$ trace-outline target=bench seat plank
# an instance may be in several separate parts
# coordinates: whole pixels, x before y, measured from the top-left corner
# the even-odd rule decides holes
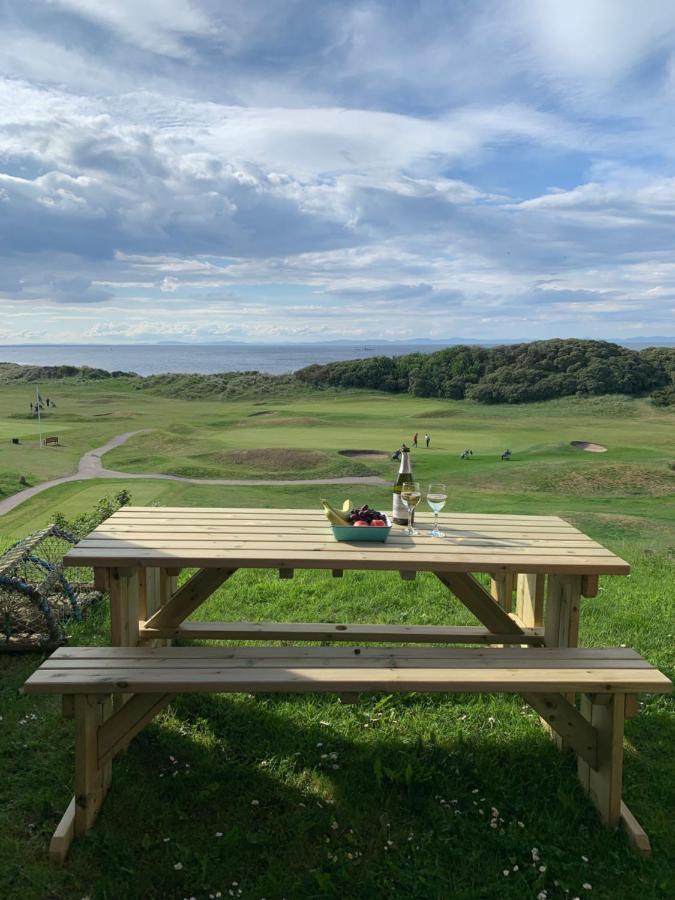
[[[338,641],[357,642],[478,643],[492,644],[511,643],[542,645],[544,641],[543,628],[525,628],[524,633],[512,634],[493,633],[483,626],[439,626],[371,624],[242,622],[212,621],[203,622],[188,621],[182,623],[176,628],[150,628],[141,624],[140,639],[173,638],[212,640],[237,640]]]
[[[466,647],[459,648],[440,646],[411,647],[313,646],[211,646],[190,645],[169,648],[136,646],[112,647],[103,646],[73,647],[64,646],[56,649],[44,664],[61,660],[151,659],[171,656],[174,660],[189,658],[203,660],[208,658],[245,657],[255,654],[267,659],[275,657],[294,657],[327,658],[380,656],[385,653],[394,657],[434,657],[460,659],[478,658],[531,659],[533,654],[530,648],[513,647],[493,649]],[[632,660],[646,662],[633,648],[574,648],[552,647],[537,649],[537,659],[573,659],[595,661],[605,659]]]
[[[24,687],[27,693],[210,692],[369,692],[378,691],[479,692],[577,691],[603,693],[651,691],[662,692],[670,690],[670,681],[640,657],[567,654],[559,648],[553,656],[549,648],[520,648],[487,650],[470,648],[353,648],[351,656],[333,647],[304,648],[305,653],[297,653],[295,648],[240,647],[236,648],[211,648],[216,654],[188,657],[175,654],[175,648],[161,648],[158,654],[152,647],[134,657],[59,655],[58,651],[29,678]]]

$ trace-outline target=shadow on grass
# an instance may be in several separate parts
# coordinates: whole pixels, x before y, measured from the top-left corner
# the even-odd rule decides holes
[[[420,697],[365,698],[361,706],[344,709],[332,697],[182,696],[161,722],[146,730],[117,762],[114,784],[96,828],[73,848],[72,871],[97,873],[97,897],[191,897],[243,889],[243,896],[275,898],[366,897],[523,897],[564,885],[576,896],[585,881],[614,880],[612,892],[595,896],[651,896],[644,863],[630,853],[621,836],[605,831],[579,788],[572,755],[561,756],[532,720],[511,733],[497,726],[475,727],[503,701],[482,702],[484,698],[425,697],[420,710]],[[414,731],[407,721],[398,736],[395,723],[413,715],[432,722],[419,737],[404,738]],[[643,780],[641,785],[651,807],[664,799]],[[470,727],[461,727],[461,715],[471,717]],[[581,856],[594,860],[592,871]]]

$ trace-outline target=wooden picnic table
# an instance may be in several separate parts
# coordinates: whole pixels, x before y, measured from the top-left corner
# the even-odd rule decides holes
[[[569,647],[577,646],[580,598],[596,596],[601,574],[626,575],[630,570],[627,563],[559,517],[547,516],[445,513],[439,517],[445,538],[430,537],[431,514],[417,515],[418,536],[407,536],[395,525],[386,543],[336,542],[322,510],[288,509],[146,507],[122,507],[65,556],[66,566],[94,566],[97,586],[110,591],[112,644],[119,646],[176,638],[320,641],[330,640],[453,643],[506,643]],[[349,569],[398,571],[404,579],[414,578],[416,572],[432,572],[476,617],[482,625],[468,629],[442,626],[353,625],[324,623],[189,622],[188,617],[238,569],[277,568],[281,577],[292,577],[295,568],[328,569],[337,577]],[[182,569],[198,570],[178,589],[176,579]],[[490,591],[475,576],[482,572],[491,575]]]
[[[431,515],[419,514],[417,536],[408,536],[395,526],[386,543],[336,542],[322,511],[314,509],[170,508],[123,507],[67,554],[65,566],[93,566],[97,586],[110,594],[112,648],[61,648],[26,681],[26,692],[63,694],[64,714],[75,717],[75,794],[53,836],[50,853],[63,860],[74,836],[91,828],[110,784],[113,757],[180,692],[335,692],[348,704],[371,691],[518,692],[548,726],[559,747],[568,746],[576,753],[580,782],[610,827],[623,823],[633,844],[643,853],[649,852],[649,840],[621,797],[624,719],[635,715],[639,691],[670,691],[670,681],[630,648],[577,648],[581,598],[596,596],[600,575],[628,575],[630,565],[559,517],[543,516],[444,513],[439,519],[445,538],[430,536]],[[276,568],[284,579],[300,568],[329,570],[338,578],[348,569],[393,571],[410,580],[419,572],[433,573],[481,623],[473,626],[275,622],[201,622],[188,619],[237,569]],[[286,646],[167,647],[173,639],[282,641]],[[302,640],[321,643],[350,642],[352,646],[293,647]],[[428,645],[391,648],[360,646],[367,642]],[[462,643],[503,645],[487,648],[443,646]],[[196,570],[179,587],[176,580],[183,569]]]

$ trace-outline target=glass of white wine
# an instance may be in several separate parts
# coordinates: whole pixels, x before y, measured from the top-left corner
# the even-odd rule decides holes
[[[409,515],[409,523],[407,528],[405,528],[403,533],[407,535],[416,535],[419,533],[414,528],[414,517],[415,509],[421,500],[422,495],[419,482],[405,482],[401,488],[401,499],[408,509]]]
[[[447,486],[442,483],[431,483],[428,488],[426,500],[434,515],[434,526],[430,533],[434,537],[442,537],[446,534],[439,530],[438,521],[439,514],[444,507],[447,500]]]

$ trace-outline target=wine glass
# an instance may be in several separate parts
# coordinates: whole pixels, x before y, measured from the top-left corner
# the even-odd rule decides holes
[[[409,523],[408,527],[404,529],[403,533],[407,535],[417,535],[418,533],[414,528],[414,518],[415,508],[419,503],[422,497],[420,486],[418,482],[407,482],[402,485],[401,492],[401,499],[407,508],[409,513]]]
[[[447,486],[442,483],[431,483],[428,488],[426,500],[434,515],[434,526],[430,533],[433,537],[442,537],[446,535],[438,529],[438,516],[444,507],[447,500]]]

